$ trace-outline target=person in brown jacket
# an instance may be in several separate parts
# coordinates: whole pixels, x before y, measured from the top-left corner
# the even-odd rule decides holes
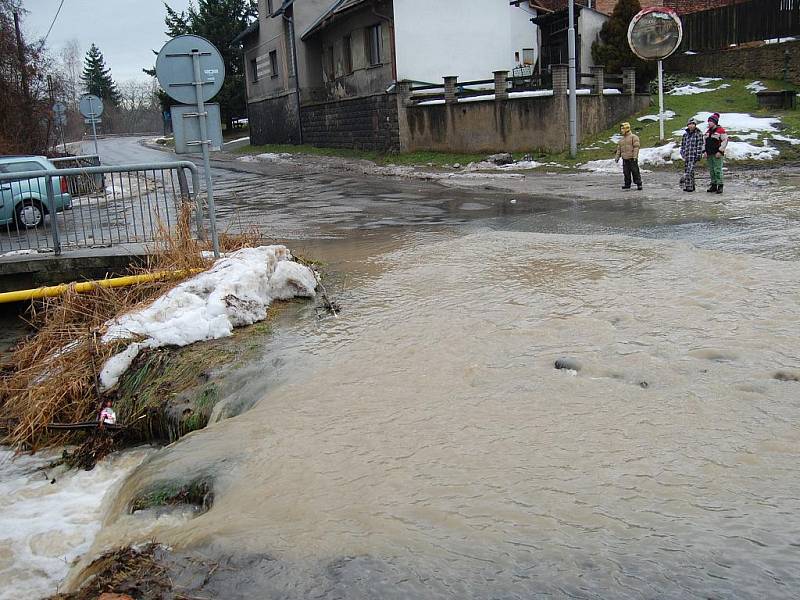
[[[622,189],[626,190],[631,189],[631,179],[636,185],[638,190],[642,190],[642,183],[638,160],[640,145],[640,140],[638,136],[632,133],[630,124],[626,122],[621,124],[620,131],[623,137],[618,144],[616,152],[615,161],[619,163],[620,157],[623,161],[624,185]]]

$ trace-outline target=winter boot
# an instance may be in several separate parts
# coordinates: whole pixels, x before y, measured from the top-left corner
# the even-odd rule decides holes
[[[722,194],[723,192],[723,184],[719,184],[717,187],[716,192],[718,194]]]
[[[629,185],[623,185],[621,189],[624,190],[630,190],[631,188],[631,186]]]
[[[637,186],[637,190],[642,192],[643,188],[642,184],[638,184]]]
[[[712,183],[710,187],[707,190],[708,193],[716,193],[718,187],[716,183]]]

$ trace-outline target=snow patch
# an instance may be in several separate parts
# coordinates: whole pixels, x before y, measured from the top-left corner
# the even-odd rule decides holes
[[[758,93],[758,92],[767,90],[768,88],[760,81],[755,81],[745,86],[746,89],[750,90],[752,94]]]
[[[795,138],[778,134],[772,136],[772,140],[786,142],[792,145],[800,145],[800,139]]]
[[[731,84],[721,84],[720,86],[713,88],[707,87],[709,84],[723,80],[720,78],[702,77],[697,80],[686,85],[677,87],[670,91],[668,95],[678,96],[693,95],[715,91],[728,88]]]
[[[780,151],[776,148],[769,145],[768,141],[764,139],[763,146],[756,146],[746,142],[729,142],[725,152],[726,159],[734,160],[772,160],[776,158],[780,155]]]
[[[720,125],[729,132],[777,132],[778,128],[775,126],[781,123],[780,118],[768,117],[755,117],[746,113],[721,113]],[[706,122],[712,113],[708,112],[701,112],[693,117],[699,122]]]
[[[107,343],[117,340],[137,340],[105,363],[100,375],[101,383],[105,389],[113,387],[143,349],[167,346],[185,346],[198,341],[216,339],[232,335],[233,329],[263,320],[273,299],[287,299],[295,297],[314,297],[317,284],[316,276],[311,269],[292,261],[290,251],[285,246],[265,246],[256,248],[245,248],[218,260],[212,268],[178,285],[144,309],[125,315],[107,323],[102,342]]]
[[[637,120],[641,122],[650,121],[655,122],[659,122],[659,113],[654,115],[649,115],[637,118]],[[666,110],[663,114],[665,120],[671,120],[675,118],[676,114],[675,112],[670,110]]]
[[[662,166],[671,164],[680,158],[680,150],[678,145],[674,142],[670,142],[662,146],[650,148],[641,148],[639,155],[639,162],[640,166]],[[603,159],[588,162],[580,166],[581,169],[597,172],[615,173],[621,171],[621,160],[618,164],[614,159]]]

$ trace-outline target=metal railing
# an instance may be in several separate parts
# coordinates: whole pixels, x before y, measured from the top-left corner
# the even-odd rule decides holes
[[[200,193],[200,180],[196,165],[187,161],[175,162],[59,169],[0,174],[0,254],[29,254],[52,251],[56,256],[69,249],[108,247],[129,243],[146,243],[156,241],[162,229],[171,231],[177,224],[182,203],[193,203],[197,237],[204,238],[204,211]],[[102,187],[79,185],[74,182],[80,179],[96,182],[98,177],[102,178]]]

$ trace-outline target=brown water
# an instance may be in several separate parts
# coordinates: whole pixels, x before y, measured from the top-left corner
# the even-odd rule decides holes
[[[261,395],[250,412],[215,424],[156,453],[126,481],[94,548],[155,538],[175,548],[214,557],[241,557],[236,572],[219,571],[203,590],[214,597],[319,598],[706,598],[796,598],[800,575],[800,383],[775,379],[776,371],[798,374],[800,272],[797,263],[698,249],[686,242],[613,237],[481,231],[466,235],[445,232],[398,235],[385,245],[367,239],[350,268],[340,318],[316,321],[309,307],[269,342],[263,363],[245,372]],[[209,512],[190,520],[156,521],[146,515],[126,515],[126,506],[138,490],[157,481],[212,476],[216,501]],[[576,376],[552,368],[559,356],[576,357],[584,366]]]

